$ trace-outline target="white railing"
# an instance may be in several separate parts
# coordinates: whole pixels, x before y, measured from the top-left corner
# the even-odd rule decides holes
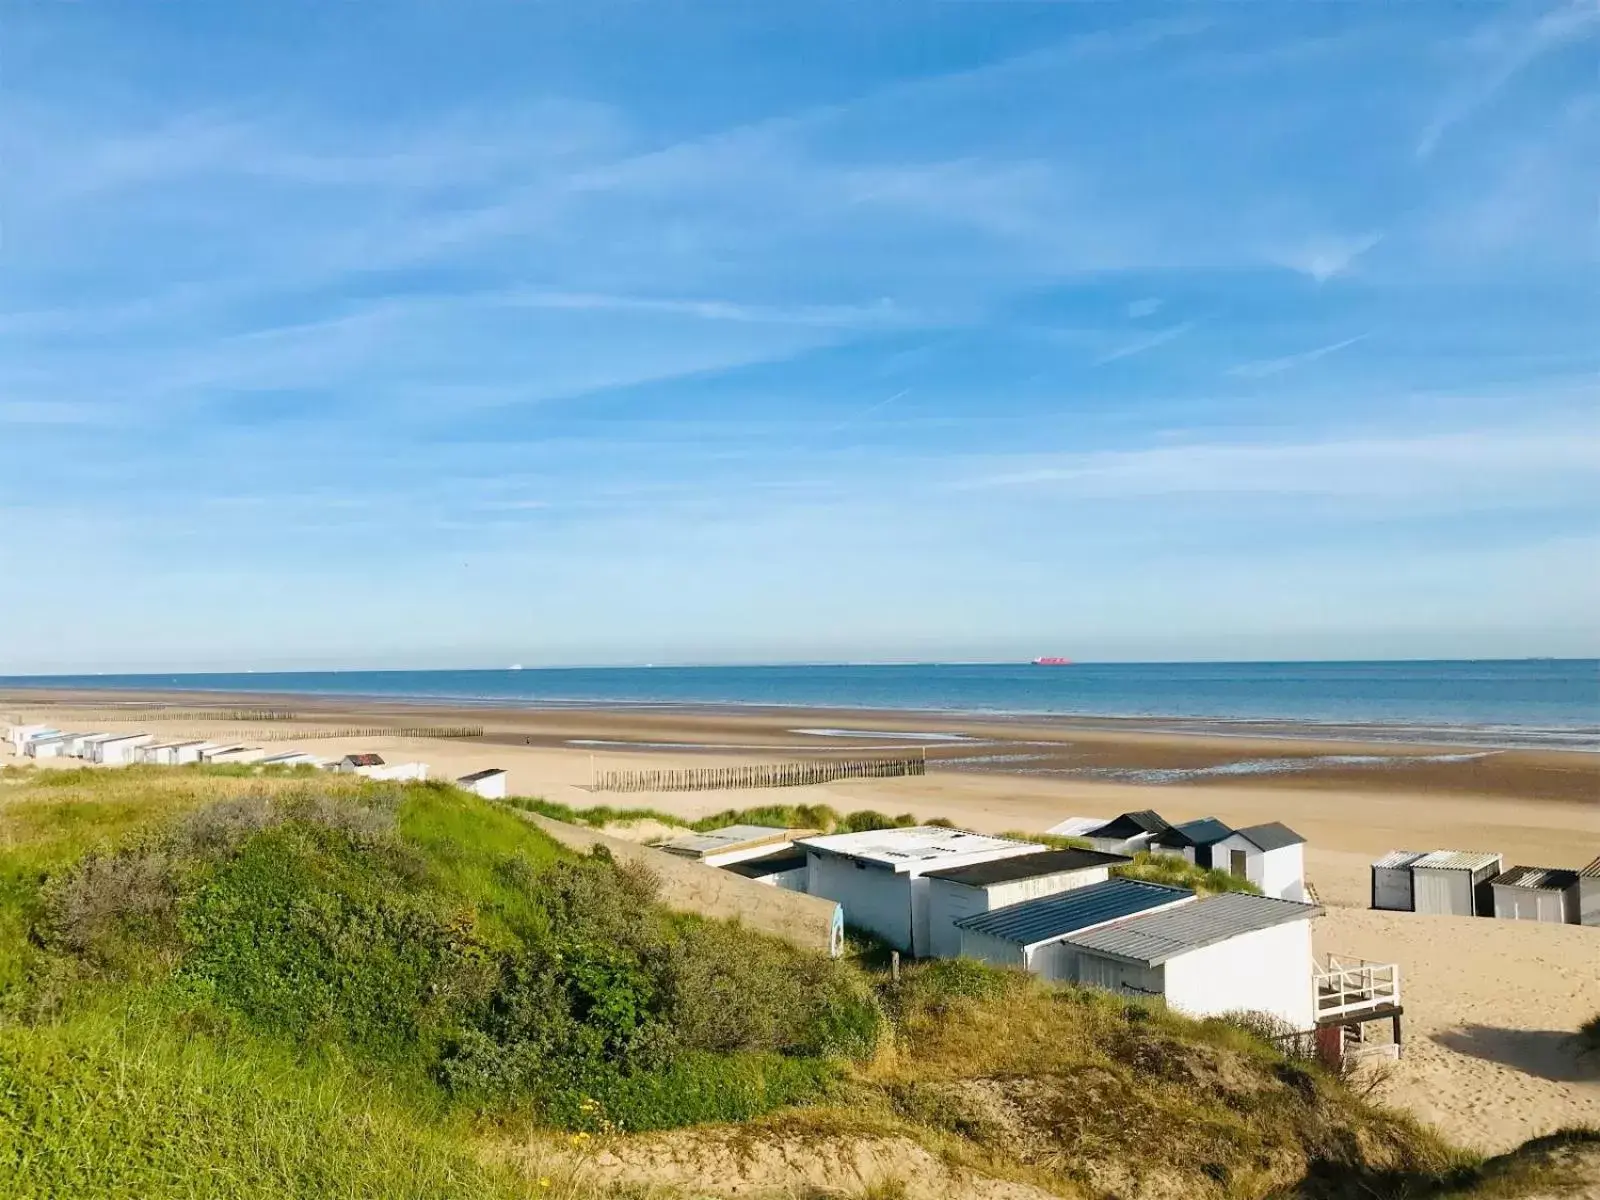
[[[1321,1019],[1383,1007],[1400,1005],[1400,970],[1397,964],[1369,962],[1365,960],[1342,958],[1329,954],[1325,965],[1316,966],[1314,973],[1317,1018]]]

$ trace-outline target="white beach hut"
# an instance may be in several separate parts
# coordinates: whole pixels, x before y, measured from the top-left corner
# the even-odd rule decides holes
[[[1422,851],[1396,850],[1388,853],[1373,862],[1371,868],[1371,907],[1377,910],[1412,911],[1414,907],[1413,880],[1410,867],[1425,855]]]
[[[24,744],[24,750],[27,756],[39,759],[49,759],[63,756],[67,745],[67,735],[51,735],[47,734],[34,737]]]
[[[385,766],[385,761],[381,755],[370,752],[347,754],[337,761],[331,769],[341,773],[354,773],[368,775],[373,769]]]
[[[1580,875],[1574,870],[1514,866],[1489,880],[1493,896],[1493,914],[1496,918],[1578,924],[1580,917]]]
[[[1060,849],[1018,855],[979,864],[928,871],[929,952],[936,957],[955,957],[961,953],[961,932],[956,923],[965,918],[1045,896],[1057,894],[1105,881],[1112,866],[1131,861],[1125,856],[1080,849]]]
[[[309,752],[297,751],[286,751],[262,757],[257,764],[261,766],[308,766],[321,767],[324,763],[323,759]]]
[[[1579,871],[1579,921],[1582,925],[1600,927],[1600,857],[1597,858]]]
[[[260,747],[234,746],[220,747],[208,753],[202,761],[209,764],[234,765],[256,762],[266,756],[266,751]]]
[[[480,797],[488,799],[503,799],[507,796],[508,773],[505,769],[489,768],[460,777],[456,781],[457,786]]]
[[[738,824],[703,832],[685,833],[656,844],[657,849],[677,856],[695,859],[709,866],[724,866],[792,849],[796,838],[816,835],[817,831],[746,824]]]
[[[141,748],[153,742],[154,735],[146,733],[115,735],[93,744],[93,760],[103,765],[126,765],[137,760]]]
[[[202,756],[206,750],[213,748],[213,744],[206,741],[188,741],[174,744],[172,760],[174,765],[184,765],[201,761]]]
[[[1048,834],[1065,837],[1085,837],[1089,832],[1106,824],[1108,819],[1101,817],[1074,816],[1066,819],[1046,830]]]
[[[1169,829],[1171,825],[1152,809],[1124,813],[1104,824],[1078,835],[1088,840],[1092,848],[1103,852],[1130,855],[1149,849],[1149,844],[1153,838]]]
[[[36,736],[57,733],[58,731],[45,724],[20,724],[9,727],[7,737],[12,747],[12,753],[20,757],[24,754],[23,745]]]
[[[1066,947],[1075,954],[1075,982],[1129,996],[1161,998],[1168,1007],[1195,1018],[1238,1012],[1266,1013],[1281,1020],[1290,1031],[1308,1032],[1317,1026],[1317,1001],[1313,985],[1311,919],[1324,911],[1315,905],[1241,893],[1226,893],[1077,933],[1066,939]]]
[[[1072,981],[1076,980],[1076,954],[1063,948],[1065,940],[1079,933],[1148,912],[1196,901],[1193,891],[1132,879],[1114,878],[1080,888],[965,917],[955,922],[960,938],[959,955],[1000,966],[1025,969],[1051,980]]]
[[[1257,885],[1264,896],[1295,902],[1304,901],[1306,893],[1304,875],[1304,838],[1280,822],[1268,822],[1239,829],[1210,845],[1212,867],[1224,869]]]
[[[1494,899],[1489,881],[1503,870],[1503,860],[1500,854],[1439,850],[1425,854],[1411,864],[1415,911],[1419,913],[1482,916],[1492,916]]]
[[[405,782],[426,781],[430,767],[425,763],[413,761],[404,763],[387,764],[371,767],[357,768],[355,772],[376,781]]]
[[[784,890],[805,892],[807,884],[807,859],[803,848],[793,846],[758,857],[744,859],[724,865],[721,869],[754,882]]]
[[[891,946],[920,956],[931,954],[926,874],[937,869],[977,864],[1047,849],[1040,845],[937,826],[922,826],[803,838],[795,841],[807,854],[807,893],[839,902],[846,922],[881,937]]]

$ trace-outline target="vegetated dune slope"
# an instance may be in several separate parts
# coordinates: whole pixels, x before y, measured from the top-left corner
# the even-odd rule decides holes
[[[651,879],[605,859],[573,857],[507,809],[434,784],[399,787],[295,772],[141,768],[117,772],[6,771],[0,779],[0,1193],[10,1197],[457,1197],[806,1194],[1184,1197],[1526,1195],[1574,1183],[1582,1139],[1485,1164],[1227,1021],[1195,1023],[1152,1009],[958,962],[917,965],[895,986],[865,956],[837,962],[734,927],[670,913],[654,901]]]

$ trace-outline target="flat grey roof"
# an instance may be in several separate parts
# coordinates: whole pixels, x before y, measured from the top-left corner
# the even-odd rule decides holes
[[[1077,889],[977,914],[955,922],[956,927],[1026,946],[1159,907],[1193,899],[1193,891],[1138,880],[1115,878]]]
[[[657,848],[668,852],[686,856],[697,857],[744,847],[752,847],[771,842],[788,842],[808,831],[746,824],[727,826],[704,832],[689,831],[659,844]]]
[[[1089,850],[1068,848],[1020,855],[963,867],[946,868],[926,873],[927,878],[944,880],[972,887],[980,887],[1055,874],[1109,866],[1133,861],[1127,856]]]
[[[1134,963],[1152,966],[1240,935],[1319,915],[1323,911],[1320,906],[1242,893],[1224,893],[1161,912],[1153,913],[1089,931],[1067,939],[1068,943],[1079,948]]]
[[[1280,822],[1269,822],[1239,829],[1234,832],[1265,852],[1305,843],[1305,838]]]
[[[498,768],[487,768],[458,778],[457,783],[467,783],[480,781],[494,776],[507,774],[506,770]]]

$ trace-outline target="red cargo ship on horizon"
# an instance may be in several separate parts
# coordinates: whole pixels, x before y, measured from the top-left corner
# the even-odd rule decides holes
[[[1052,656],[1037,657],[1032,661],[1032,665],[1045,666],[1059,666],[1072,665],[1073,661],[1069,658]]]

